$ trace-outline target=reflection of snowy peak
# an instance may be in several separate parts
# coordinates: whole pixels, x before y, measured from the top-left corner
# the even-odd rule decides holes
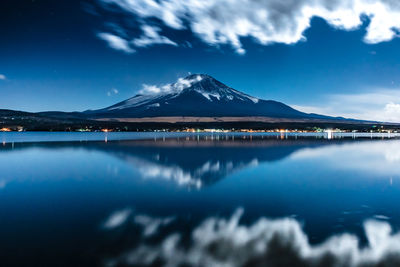
[[[93,111],[88,111],[88,114],[94,117],[130,117],[134,118],[143,117],[195,116],[204,117],[227,116],[260,116],[290,118],[303,118],[311,115],[300,112],[282,103],[269,100],[263,100],[253,97],[229,87],[208,75],[198,74],[194,74],[185,78],[181,78],[175,83],[159,87],[144,85],[144,89],[140,91],[138,95],[109,107],[104,109]]]
[[[154,160],[131,156],[126,156],[124,159],[134,165],[140,173],[144,179],[163,179],[169,181],[174,182],[180,186],[186,186],[190,188],[195,188],[199,189],[205,185],[211,184],[228,175],[245,167],[258,165],[258,159],[255,158],[249,162],[215,161],[210,160],[195,168],[186,168],[172,163],[168,164],[165,162],[160,162],[157,156],[153,157]]]

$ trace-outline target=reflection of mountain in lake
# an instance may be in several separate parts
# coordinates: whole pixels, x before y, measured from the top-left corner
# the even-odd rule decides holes
[[[199,188],[203,186],[210,185],[227,176],[241,169],[257,165],[262,162],[281,160],[295,151],[302,148],[315,145],[310,143],[297,143],[272,140],[257,140],[253,141],[239,140],[184,140],[174,140],[142,142],[126,142],[116,144],[106,150],[136,166],[144,178],[160,178],[175,182],[179,185]]]
[[[223,137],[216,139],[193,136],[189,138],[148,140],[144,141],[97,142],[77,143],[59,143],[35,144],[34,146],[58,148],[63,147],[70,147],[101,151],[122,159],[136,168],[144,179],[162,179],[174,182],[181,186],[192,188],[199,188],[213,184],[236,171],[263,163],[280,160],[301,149],[333,144],[335,142],[318,139],[297,139],[279,140],[274,137],[253,138],[240,136],[235,139]],[[17,148],[33,145],[18,144]]]

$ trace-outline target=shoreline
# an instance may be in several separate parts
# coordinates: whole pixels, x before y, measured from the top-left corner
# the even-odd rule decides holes
[[[190,132],[2,132],[0,135],[0,141],[3,146],[10,143],[45,142],[93,142],[133,141],[158,140],[187,138],[196,139],[209,138],[209,140],[225,140],[238,138],[236,140],[267,139],[274,138],[282,140],[285,139],[303,139],[311,138],[331,140],[350,139],[395,139],[400,138],[400,133],[362,133],[340,132],[323,132],[319,133],[315,132],[198,132],[194,133]]]

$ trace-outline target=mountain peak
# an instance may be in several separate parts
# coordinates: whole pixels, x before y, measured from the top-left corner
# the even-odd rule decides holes
[[[216,79],[211,76],[207,74],[203,74],[197,73],[199,74],[191,74],[185,77],[184,79],[188,80],[197,79],[202,79],[200,80],[206,79],[210,79],[214,80]]]
[[[158,108],[163,105],[168,105],[178,99],[185,99],[199,103],[205,102],[224,103],[229,102],[254,104],[258,103],[259,99],[246,94],[229,87],[211,76],[206,74],[190,74],[184,78],[180,78],[174,83],[161,86],[147,85],[135,96],[129,99],[107,108],[107,110],[118,110],[130,108],[141,107],[148,109]]]
[[[177,83],[173,85],[174,87],[184,85],[180,93],[186,93],[193,92],[201,95],[209,101],[229,101],[236,100],[248,102],[253,103],[257,103],[259,100],[256,98],[243,93],[236,90],[228,86],[217,80],[211,76],[206,74],[192,74],[182,79],[178,79]]]
[[[174,83],[161,86],[149,85],[145,85],[138,95],[109,107],[104,109],[91,112],[97,116],[114,117],[128,117],[132,118],[145,117],[191,116],[196,117],[213,117],[224,116],[229,117],[256,116],[279,117],[308,117],[303,113],[298,111],[282,103],[270,100],[264,100],[256,98],[234,89],[226,85],[207,74],[190,74],[184,78],[180,78]]]

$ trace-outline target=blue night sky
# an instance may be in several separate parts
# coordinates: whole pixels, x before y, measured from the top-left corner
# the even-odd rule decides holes
[[[305,111],[359,118],[392,121],[400,121],[400,41],[398,37],[400,25],[400,6],[394,1],[387,0],[375,1],[375,6],[369,6],[365,0],[321,2],[310,7],[307,0],[295,1],[255,0],[241,8],[245,0],[226,1],[160,0],[99,0],[95,1],[5,0],[0,5],[0,104],[0,108],[30,111],[60,110],[65,111],[78,111],[105,107],[133,96],[145,85],[160,85],[170,83],[191,73],[205,73],[236,89],[260,98],[278,100]],[[351,6],[350,2],[357,2],[359,6]],[[306,8],[310,14],[304,16]]]

